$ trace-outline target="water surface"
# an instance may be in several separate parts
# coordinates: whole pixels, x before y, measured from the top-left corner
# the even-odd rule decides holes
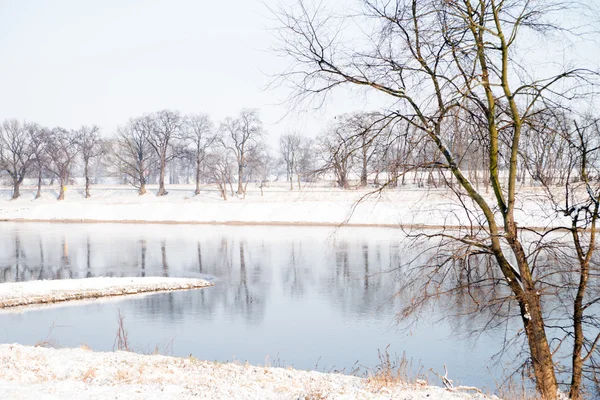
[[[0,314],[0,341],[27,344],[49,341],[65,347],[86,345],[96,350],[113,350],[117,327],[116,312],[121,311],[132,347],[138,352],[152,352],[157,346],[163,353],[222,361],[240,360],[256,364],[284,365],[304,369],[352,371],[355,367],[372,368],[378,364],[378,351],[388,347],[391,354],[405,355],[415,363],[442,373],[445,363],[454,382],[493,389],[502,372],[489,361],[501,349],[505,332],[500,330],[473,337],[466,334],[478,328],[476,320],[451,317],[434,310],[425,313],[416,320],[397,321],[397,312],[406,298],[397,294],[402,275],[398,267],[404,260],[415,258],[414,251],[406,248],[402,231],[382,228],[267,227],[179,225],[1,223],[0,228],[0,282],[99,276],[159,276],[204,277],[214,281],[215,286],[207,289],[47,306]]]

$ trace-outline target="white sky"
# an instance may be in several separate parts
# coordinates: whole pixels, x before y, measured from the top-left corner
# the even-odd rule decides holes
[[[215,123],[229,115],[236,115],[243,107],[258,108],[273,143],[280,134],[293,130],[314,136],[332,115],[364,106],[364,102],[360,97],[345,99],[326,111],[304,115],[292,114],[282,120],[289,106],[280,104],[287,93],[282,90],[265,90],[271,79],[268,74],[280,72],[285,65],[269,49],[274,46],[274,37],[266,28],[272,25],[272,17],[262,0],[201,1],[121,0],[86,1],[72,0],[0,0],[0,119],[15,118],[38,122],[43,125],[76,128],[83,124],[99,124],[107,135],[131,117],[165,108],[176,109],[186,113],[204,112],[210,114]]]
[[[165,108],[176,109],[185,113],[206,112],[216,124],[227,115],[235,115],[244,107],[259,108],[273,145],[282,133],[295,130],[313,137],[336,114],[372,107],[361,93],[350,95],[346,92],[337,95],[327,108],[315,113],[301,114],[294,112],[282,120],[289,108],[281,103],[287,94],[283,89],[266,90],[270,74],[281,72],[286,65],[269,50],[275,45],[273,35],[266,29],[274,23],[265,4],[277,4],[277,0],[233,0],[226,1],[176,0],[114,0],[92,1],[68,0],[0,0],[0,119],[15,118],[38,122],[43,125],[76,128],[83,124],[97,124],[108,134],[112,134],[117,125],[125,123],[128,118]]]

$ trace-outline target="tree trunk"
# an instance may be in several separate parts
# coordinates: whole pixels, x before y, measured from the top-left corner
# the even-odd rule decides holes
[[[20,195],[20,187],[22,180],[15,176],[14,178],[13,176],[13,193],[12,198],[13,200],[17,199]]]
[[[40,198],[41,196],[42,177],[42,169],[40,168],[38,173],[38,177],[37,192],[35,198],[36,199]]]
[[[367,185],[367,175],[368,177],[367,170],[367,161],[366,157],[363,157],[362,169],[361,173],[360,182],[360,186],[362,187],[366,187]]]
[[[540,297],[534,289],[525,291],[528,298],[521,306],[522,318],[526,333],[531,354],[531,359],[538,389],[544,399],[556,399],[558,394],[558,386],[555,374],[551,351],[549,347],[544,326]]]
[[[243,164],[240,162],[238,166],[238,188],[237,193],[238,195],[242,195],[244,191],[243,184]]]
[[[572,234],[578,255],[578,260],[581,268],[578,289],[574,302],[573,309],[573,342],[572,365],[572,376],[569,397],[571,399],[580,399],[584,359],[582,353],[585,337],[583,329],[584,309],[584,299],[589,277],[589,260],[594,250],[595,235],[594,231],[595,227],[595,221],[592,221],[590,243],[587,254],[584,254],[582,249],[576,222],[573,222]]]
[[[147,193],[146,186],[144,182],[143,181],[140,185],[139,191],[139,195],[143,195]]]
[[[59,194],[57,198],[57,200],[64,200],[65,196],[65,189],[66,177],[65,177],[61,175],[59,178],[59,182],[60,186]]]
[[[298,190],[301,190],[301,178],[300,174],[297,174],[297,180],[298,186]]]
[[[201,173],[200,170],[201,164],[201,160],[199,156],[197,156],[196,163],[196,168],[195,185],[196,183],[195,195],[199,195],[200,193],[200,177]]]
[[[161,159],[160,167],[159,180],[159,185],[158,196],[161,196],[169,194],[168,193],[165,189],[164,181],[165,175],[165,173],[166,163],[164,159]]]
[[[506,217],[505,230],[509,244],[516,258],[523,284],[523,298],[517,298],[524,327],[528,342],[537,387],[543,399],[556,399],[558,394],[558,385],[555,373],[553,359],[545,330],[543,314],[540,295],[532,277],[525,252],[517,237],[517,230],[512,215],[508,213]]]
[[[85,198],[89,198],[91,197],[90,192],[90,188],[89,169],[89,160],[85,159],[87,160],[84,160],[84,165],[85,185]]]

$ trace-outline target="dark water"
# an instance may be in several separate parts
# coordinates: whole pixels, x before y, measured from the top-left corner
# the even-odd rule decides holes
[[[111,350],[114,344],[118,309],[124,317],[131,344],[138,352],[151,352],[158,346],[163,353],[218,361],[237,360],[258,364],[284,365],[304,369],[351,371],[354,367],[371,368],[378,364],[378,350],[388,347],[391,354],[406,355],[413,363],[442,372],[445,363],[454,382],[493,389],[503,370],[491,362],[491,357],[501,350],[505,331],[491,331],[476,338],[466,333],[477,328],[456,317],[444,318],[433,310],[415,320],[397,322],[396,314],[405,297],[396,295],[401,278],[395,267],[414,255],[404,248],[402,232],[396,230],[364,228],[345,228],[334,231],[330,228],[153,225],[0,223],[0,282],[98,276],[160,276],[209,277],[216,286],[201,290],[158,294],[129,298],[89,301],[0,314],[0,341],[33,344],[44,339],[65,347],[86,345],[96,350]]]

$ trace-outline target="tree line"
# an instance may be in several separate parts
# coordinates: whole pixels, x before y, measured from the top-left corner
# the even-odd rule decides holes
[[[98,175],[114,177],[137,188],[140,195],[145,194],[149,183],[158,183],[158,196],[166,195],[165,179],[173,183],[194,183],[196,196],[203,182],[215,184],[225,200],[229,194],[244,197],[249,182],[257,182],[261,188],[268,180],[284,176],[291,190],[329,173],[335,186],[346,189],[371,185],[378,187],[395,187],[409,183],[418,186],[438,187],[453,179],[444,164],[438,149],[429,142],[420,139],[421,133],[414,126],[391,115],[379,112],[354,112],[336,116],[315,139],[293,132],[281,135],[275,154],[265,143],[266,134],[257,110],[244,109],[235,117],[227,117],[217,127],[207,114],[182,115],[179,111],[163,110],[133,118],[118,128],[112,137],[103,136],[96,125],[70,130],[58,127],[50,129],[35,123],[7,119],[0,126],[0,166],[12,183],[14,200],[20,196],[20,187],[26,177],[38,180],[36,198],[41,197],[41,189],[45,178],[59,185],[59,201],[65,198],[64,188],[76,167],[85,180],[85,197],[90,198],[90,186]],[[565,158],[566,143],[557,132],[541,141],[539,135],[533,134],[548,117],[542,112],[537,121],[528,126],[525,135],[523,156],[519,160],[519,180],[524,183],[563,184],[570,161]],[[458,162],[467,172],[470,180],[487,191],[491,186],[485,173],[487,162],[484,143],[475,139],[483,127],[467,124],[458,117],[442,134],[453,150],[462,154]],[[499,171],[507,171],[508,164],[498,164]]]

